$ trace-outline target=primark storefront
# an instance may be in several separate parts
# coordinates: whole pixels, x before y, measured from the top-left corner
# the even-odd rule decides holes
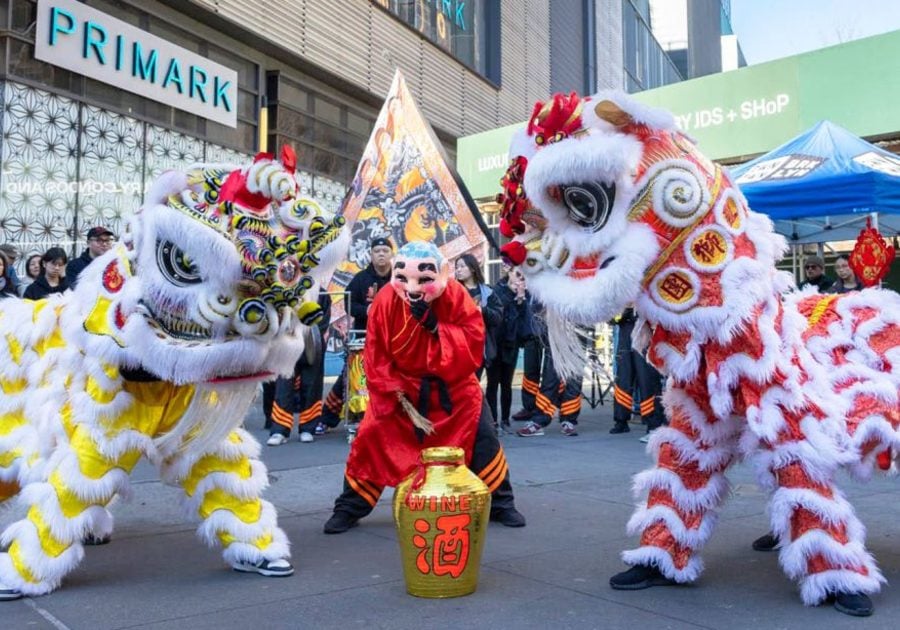
[[[84,233],[93,225],[105,225],[120,235],[130,214],[140,207],[146,187],[164,170],[199,162],[244,163],[259,150],[260,106],[268,86],[272,119],[278,118],[279,94],[302,94],[302,103],[282,107],[282,119],[302,118],[304,126],[293,135],[272,128],[268,146],[286,142],[294,145],[300,158],[300,179],[305,191],[333,210],[339,205],[374,118],[374,112],[350,107],[338,96],[315,90],[316,82],[222,33],[181,14],[171,6],[152,2],[130,4],[111,0],[0,0],[0,243],[16,244],[23,258],[58,244],[76,255],[84,245]]]

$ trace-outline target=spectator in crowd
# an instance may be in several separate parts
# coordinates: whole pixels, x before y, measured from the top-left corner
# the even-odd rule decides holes
[[[25,299],[37,300],[46,298],[49,294],[61,293],[69,288],[64,272],[68,258],[64,250],[59,247],[52,247],[41,257],[42,273],[26,290],[24,294]]]
[[[21,295],[21,284],[14,266],[19,256],[19,251],[13,244],[0,244],[0,252],[6,259],[7,276],[11,285],[10,288],[16,294]]]
[[[541,317],[536,317],[540,309],[539,304],[536,309],[534,299],[526,288],[526,304],[528,311],[527,332],[520,341],[523,346],[523,371],[521,389],[521,396],[522,408],[512,415],[512,420],[519,421],[529,421],[538,412],[537,405],[537,398],[540,392],[541,376],[546,338],[545,326]]]
[[[90,228],[87,233],[87,247],[78,258],[73,259],[67,266],[65,275],[70,287],[74,288],[77,284],[78,279],[80,274],[88,264],[111,249],[112,245],[115,241],[115,234],[107,228],[100,226]]]
[[[347,286],[347,295],[345,299],[345,308],[351,318],[351,330],[365,333],[369,310],[376,294],[391,280],[391,262],[393,255],[393,245],[387,237],[375,237],[370,242],[370,264],[355,275]],[[322,418],[323,424],[332,427],[337,426],[344,403],[345,384],[347,376],[347,365],[345,364],[341,373],[332,387],[325,401]]]
[[[486,328],[486,355],[487,380],[485,397],[492,416],[501,428],[509,427],[512,402],[512,386],[520,345],[519,341],[527,324],[529,316],[526,299],[524,278],[517,268],[508,269],[504,264],[504,275],[495,286],[486,309],[491,312],[489,324]],[[498,389],[500,396],[499,416],[497,401]]]
[[[857,291],[863,288],[861,283],[855,275],[849,264],[849,256],[841,254],[835,259],[834,268],[837,278],[828,290],[829,293],[843,294],[852,291]]]
[[[5,253],[0,250],[0,299],[10,297],[18,297],[10,276],[9,272],[11,265]]]
[[[481,266],[475,256],[467,253],[457,259],[455,265],[455,272],[456,278],[466,289],[482,312],[486,330],[485,351],[485,361],[476,374],[480,378],[485,368],[497,355],[496,336],[491,333],[501,323],[502,307],[500,303],[491,299],[493,292],[486,284]]]
[[[294,413],[299,415],[298,425],[299,441],[306,443],[313,442],[315,429],[319,424],[323,406],[322,401],[324,373],[325,343],[331,316],[331,296],[324,292],[319,295],[318,303],[323,310],[323,315],[318,325],[310,327],[311,337],[307,337],[307,347],[295,364],[293,378],[278,377],[275,384],[275,395],[271,412],[272,424],[267,446],[279,446],[288,441],[294,422]]]
[[[26,279],[21,281],[19,285],[19,295],[24,297],[24,293],[28,286],[35,282],[42,272],[42,268],[41,263],[42,255],[38,254],[32,254],[27,258],[25,267]]]
[[[819,256],[806,256],[804,263],[805,280],[798,286],[802,290],[810,286],[816,287],[819,293],[827,292],[833,283],[833,280],[824,273],[825,265],[823,258]]]

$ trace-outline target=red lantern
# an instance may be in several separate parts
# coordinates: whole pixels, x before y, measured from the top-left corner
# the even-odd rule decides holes
[[[883,279],[888,272],[895,256],[894,248],[888,244],[878,230],[871,226],[871,219],[867,219],[866,227],[861,231],[856,243],[849,257],[849,265],[864,286],[869,287],[873,286]]]

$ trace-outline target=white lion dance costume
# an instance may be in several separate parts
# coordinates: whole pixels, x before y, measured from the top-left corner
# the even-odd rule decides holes
[[[512,143],[513,162],[504,180],[502,231],[515,238],[503,252],[525,272],[529,288],[547,307],[554,357],[563,371],[576,369],[578,349],[566,337],[565,321],[589,324],[610,319],[633,302],[643,321],[640,343],[653,364],[669,377],[664,399],[669,425],[655,432],[650,444],[657,465],[635,477],[636,490],[647,497],[629,522],[629,531],[640,536],[640,546],[622,555],[632,569],[611,579],[613,588],[631,589],[696,580],[702,569],[700,550],[712,532],[717,511],[730,490],[724,472],[737,457],[750,456],[771,493],[771,527],[782,543],[780,562],[788,575],[800,581],[803,602],[811,606],[833,596],[837,608],[849,614],[871,614],[868,593],[877,592],[883,579],[864,543],[864,528],[833,479],[841,467],[863,478],[871,474],[876,457],[900,452],[900,296],[874,289],[838,296],[787,292],[793,281],[774,266],[787,248],[767,217],[752,212],[725,172],[701,154],[666,113],[641,106],[618,94],[581,99],[574,94],[537,105],[529,126]]]
[[[277,524],[274,507],[259,496],[267,484],[267,471],[258,458],[259,446],[240,426],[259,380],[290,373],[304,346],[305,331],[321,314],[315,298],[346,248],[342,218],[325,214],[314,201],[299,197],[292,151],[285,150],[280,163],[263,154],[250,167],[200,166],[185,173],[167,172],[153,186],[126,239],[84,270],[76,290],[38,302],[4,299],[0,306],[0,502],[18,495],[28,514],[3,532],[0,559],[0,599],[48,593],[83,559],[82,536],[109,534],[113,523],[105,506],[116,495],[127,491],[129,473],[142,455],[159,465],[163,479],[181,487],[187,512],[202,519],[198,532],[205,541],[223,545],[225,559],[237,569],[276,576],[290,574],[288,540]]]

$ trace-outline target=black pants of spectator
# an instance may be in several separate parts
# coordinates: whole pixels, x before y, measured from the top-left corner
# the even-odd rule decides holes
[[[263,411],[265,419],[264,429],[269,430],[272,425],[272,411],[275,395],[275,381],[264,382],[262,386],[262,399]]]
[[[524,345],[523,368],[523,374],[521,396],[523,409],[530,414],[536,413],[537,409],[536,402],[540,386],[544,346],[539,338],[533,338]]]
[[[512,384],[516,367],[515,363],[508,364],[495,359],[486,369],[487,377],[485,399],[493,419],[498,420],[504,426],[509,425],[512,401]],[[500,416],[497,415],[497,398],[498,388],[500,396]]]
[[[470,465],[470,469],[477,474],[488,487],[492,494],[491,514],[496,514],[515,507],[513,491],[509,478],[508,465],[487,405],[483,403],[476,433]],[[343,511],[358,519],[367,516],[375,506],[384,488],[364,479],[354,478],[345,472],[343,493],[335,500],[334,512]],[[366,438],[357,436],[357,440]]]
[[[647,362],[643,356],[632,348],[632,334],[635,323],[622,321],[619,325],[619,333],[616,351],[616,373],[614,385],[614,421],[616,425],[626,425],[630,419],[634,408],[634,392],[637,388],[640,398],[639,410],[648,432],[652,431],[666,422],[661,401],[663,378],[661,374]]]
[[[540,378],[540,385],[535,402],[537,410],[531,420],[544,428],[549,425],[555,412],[559,409],[559,419],[561,423],[567,421],[577,425],[581,407],[583,375],[578,375],[570,378],[563,382],[558,375],[549,349],[543,349],[543,363]]]
[[[298,431],[312,433],[322,414],[323,406],[322,402],[324,371],[324,360],[320,359],[311,364],[302,356],[296,364],[293,378],[277,378],[275,385],[275,399],[273,405],[271,434],[280,433],[286,437],[290,435],[294,421],[294,414],[298,414]]]

